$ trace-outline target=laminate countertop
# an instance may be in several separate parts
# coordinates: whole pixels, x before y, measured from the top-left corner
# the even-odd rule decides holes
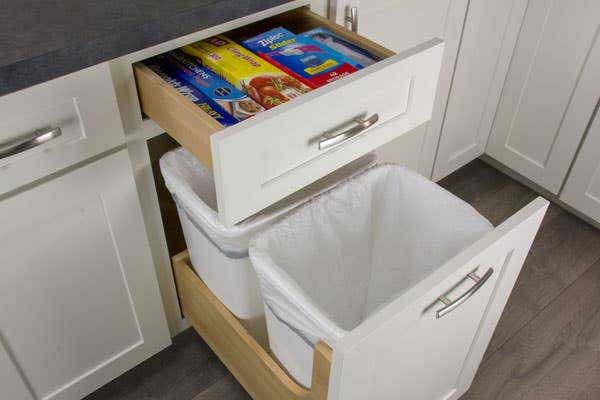
[[[197,31],[289,2],[282,0],[0,0],[0,96],[115,58]]]

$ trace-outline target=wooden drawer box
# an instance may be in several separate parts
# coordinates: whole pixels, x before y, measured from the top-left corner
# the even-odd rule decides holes
[[[303,32],[318,26],[326,27],[382,58],[380,62],[226,129],[171,87],[152,71],[141,63],[135,64],[134,68],[142,110],[182,145],[195,155],[214,172],[220,219],[226,224],[232,225],[276,202],[335,170],[429,120],[431,115],[443,52],[443,42],[437,38],[397,54],[369,40],[347,30],[313,13],[305,6],[258,22],[229,33],[232,37],[265,31],[282,25],[294,32]],[[324,139],[339,135],[348,130],[359,133],[332,146],[324,146]],[[377,129],[392,119],[396,122],[397,129]]]

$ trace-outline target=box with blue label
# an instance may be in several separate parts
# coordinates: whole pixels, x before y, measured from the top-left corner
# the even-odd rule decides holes
[[[214,72],[201,64],[199,60],[194,57],[187,54],[181,50],[174,50],[166,54],[166,60],[180,77],[216,102],[227,112],[239,120],[243,120],[254,115],[259,112],[264,111],[264,108],[243,92],[219,76]]]
[[[380,60],[380,57],[375,56],[367,50],[339,36],[325,28],[319,27],[299,35],[316,41],[346,56],[352,60],[351,64],[360,69],[369,66]]]
[[[278,27],[242,42],[245,47],[310,87],[315,88],[319,87],[348,75],[358,70],[356,63],[342,54],[308,37],[297,35],[281,27]]]
[[[189,100],[199,107],[211,117],[225,127],[236,124],[239,120],[225,110],[217,103],[209,97],[185,81],[181,75],[173,68],[171,63],[167,61],[166,55],[160,55],[144,61],[144,64],[162,78],[166,82]]]

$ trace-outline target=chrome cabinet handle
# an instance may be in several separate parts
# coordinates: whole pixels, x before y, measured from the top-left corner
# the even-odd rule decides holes
[[[48,127],[36,130],[24,137],[15,140],[3,145],[0,144],[0,159],[6,158],[20,153],[41,145],[62,134],[60,127]]]
[[[354,126],[341,132],[335,130],[326,132],[317,138],[319,151],[329,148],[357,135],[375,124],[379,119],[379,115],[376,113],[367,118],[358,117],[353,120]]]
[[[470,288],[454,300],[450,300],[445,294],[437,298],[441,302],[446,306],[436,311],[436,318],[438,319],[446,315],[458,307],[477,292],[492,275],[494,271],[493,268],[489,268],[481,278],[473,272],[470,273],[461,280],[457,285],[458,285],[468,279],[474,280],[475,284]]]
[[[346,14],[344,19],[346,23],[346,24],[350,23],[350,28],[352,32],[357,33],[358,31],[358,7],[354,6],[353,7],[347,6],[346,9]]]

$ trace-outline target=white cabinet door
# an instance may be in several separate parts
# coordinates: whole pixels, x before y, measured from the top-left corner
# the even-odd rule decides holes
[[[28,388],[35,399],[79,399],[168,345],[170,341],[130,164],[126,149],[0,202],[0,329],[2,342]]]
[[[12,400],[33,400],[33,398],[26,386],[19,372],[15,366],[6,350],[0,341],[0,393],[4,398]]]
[[[378,1],[356,0],[337,0],[336,14],[338,23],[342,24],[346,7],[358,6],[358,29],[359,33],[396,51],[402,51],[424,41],[437,37],[445,40],[444,55],[431,120],[408,132],[391,142],[379,148],[377,152],[381,160],[399,163],[430,177],[451,83],[468,1],[464,0],[382,0]],[[396,130],[393,121],[386,125],[385,129]],[[390,92],[389,101],[400,101]]]
[[[560,199],[574,208],[600,223],[600,114],[596,114],[595,118],[591,125],[587,136],[575,161],[560,197]],[[596,87],[600,91],[600,84]]]
[[[483,154],[488,138],[497,106],[525,9],[528,0],[476,0],[469,3],[466,20],[446,111],[433,173],[433,179],[438,180]]]
[[[361,324],[341,340],[334,350],[328,398],[332,400],[374,399],[455,400],[467,391],[472,381],[548,206],[546,199],[538,198],[498,227],[448,262],[435,272]]]
[[[574,93],[578,88],[582,71],[594,44],[600,22],[600,2],[593,0],[530,0],[526,11],[494,122],[486,151],[490,156],[553,193],[557,194],[564,180],[584,132],[586,123],[595,105],[595,101],[580,106],[572,112],[578,115],[587,113],[587,118],[571,118],[568,113]]]

